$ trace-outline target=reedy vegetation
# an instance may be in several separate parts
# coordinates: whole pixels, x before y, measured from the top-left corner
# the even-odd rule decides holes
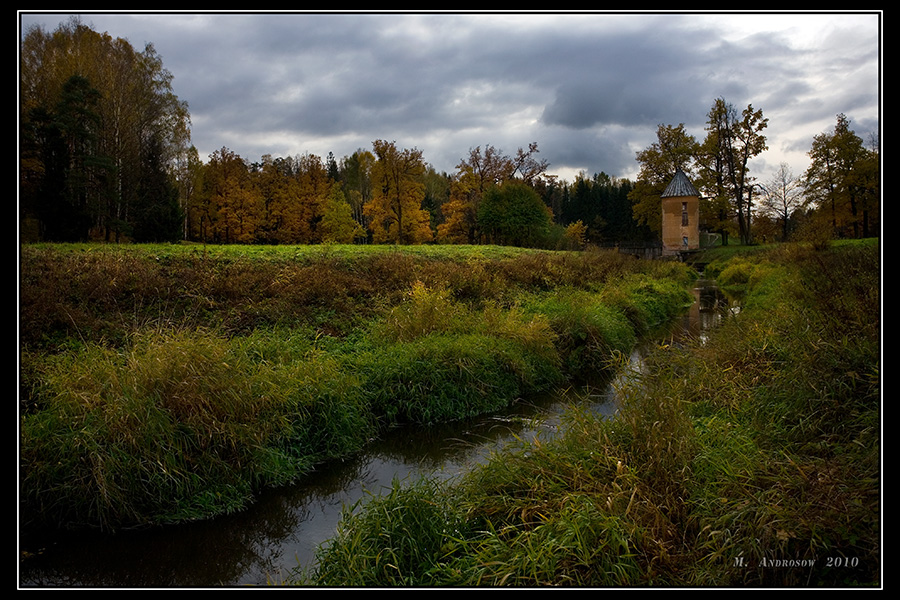
[[[441,484],[428,480],[401,487],[347,515],[334,539],[322,547],[314,572],[296,574],[298,583],[333,586],[499,586],[871,586],[880,584],[880,366],[879,258],[877,244],[865,243],[819,250],[793,245],[714,261],[709,268],[722,285],[740,287],[747,295],[740,317],[728,320],[707,339],[658,347],[620,390],[621,410],[614,421],[573,410],[562,436],[509,449],[455,483]],[[773,561],[813,561],[810,566],[773,566]]]
[[[674,317],[690,300],[688,270],[680,264],[636,261],[612,252],[554,253],[484,247],[385,249],[341,246],[257,248],[181,246],[74,246],[22,246],[20,311],[21,361],[21,515],[26,524],[114,528],[204,518],[244,508],[262,486],[283,484],[303,476],[318,462],[356,451],[385,428],[408,422],[427,424],[494,410],[526,394],[554,386],[582,368],[601,366],[613,352],[628,350],[641,331]]]

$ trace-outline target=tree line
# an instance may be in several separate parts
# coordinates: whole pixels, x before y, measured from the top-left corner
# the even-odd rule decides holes
[[[93,31],[74,18],[50,34],[39,27],[31,28],[21,41],[20,80],[20,224],[36,223],[41,239],[67,241],[86,239],[89,234],[105,240],[132,239],[145,242],[159,237],[180,218],[179,196],[172,171],[190,141],[190,122],[187,104],[178,100],[171,87],[172,77],[150,43],[139,53],[126,41]]]
[[[574,185],[557,182],[555,177],[546,174],[547,164],[537,159],[538,147],[534,142],[511,157],[492,146],[472,148],[453,174],[438,172],[424,160],[421,150],[398,148],[394,142],[374,140],[371,150],[362,148],[338,161],[331,153],[324,159],[314,155],[279,157],[266,155],[258,162],[249,162],[225,147],[215,152],[202,164],[194,149],[185,176],[190,185],[185,186],[185,239],[211,243],[301,244],[334,242],[338,243],[459,244],[495,243],[538,247],[571,248],[638,235],[650,235],[634,222],[627,196],[632,186],[628,180],[616,180],[604,174],[579,177]]]
[[[755,230],[786,240],[801,223],[823,223],[834,236],[869,236],[879,228],[878,144],[867,149],[841,114],[834,131],[815,137],[810,151],[811,165],[802,177],[795,177],[785,164],[771,181],[759,182],[750,173],[749,161],[766,150],[766,117],[750,105],[740,113],[727,101],[718,97],[707,115],[706,138],[700,143],[680,125],[659,125],[656,142],[635,156],[642,167],[636,182],[604,174],[579,174],[573,183],[557,180],[534,142],[510,155],[490,145],[470,149],[453,173],[437,172],[416,148],[400,148],[383,139],[340,159],[310,155],[262,158],[254,163],[223,147],[202,161],[191,144],[189,107],[172,93],[171,76],[150,43],[139,53],[127,41],[95,32],[74,17],[51,34],[36,26],[25,33],[21,45],[20,170],[20,224],[25,238],[52,241],[193,241],[211,243],[275,244],[344,243],[492,243],[575,249],[586,244],[652,243],[660,232],[660,195],[677,168],[684,170],[701,192],[701,228],[718,233],[724,244],[734,234],[744,243],[753,243]]]

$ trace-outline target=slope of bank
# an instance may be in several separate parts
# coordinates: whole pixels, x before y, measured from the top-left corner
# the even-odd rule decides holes
[[[615,421],[601,420],[590,414],[572,414],[563,436],[544,443],[531,443],[502,454],[453,485],[427,481],[398,488],[345,519],[335,538],[322,548],[315,572],[296,574],[299,584],[333,586],[707,586],[838,587],[881,585],[880,258],[876,242],[835,245],[823,250],[786,245],[709,262],[721,285],[740,288],[746,295],[742,313],[699,341],[678,346],[660,345],[620,391],[623,405]]]
[[[636,261],[610,252],[552,253],[485,247],[386,249],[382,247],[208,248],[173,246],[24,246],[20,257],[20,370],[20,512],[25,526],[120,528],[201,519],[244,508],[261,487],[285,484],[305,475],[317,462],[353,453],[390,426],[409,421],[425,425],[495,410],[523,395],[554,386],[585,369],[603,368],[615,353],[628,350],[640,333],[676,316],[689,301],[690,272],[684,265]]]

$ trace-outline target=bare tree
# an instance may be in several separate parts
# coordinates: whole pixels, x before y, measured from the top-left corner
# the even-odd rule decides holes
[[[760,186],[764,192],[764,196],[761,202],[761,206],[766,213],[773,215],[781,223],[782,231],[782,241],[786,241],[788,236],[790,217],[801,204],[803,188],[799,177],[795,177],[788,163],[781,162],[778,170],[765,185]]]

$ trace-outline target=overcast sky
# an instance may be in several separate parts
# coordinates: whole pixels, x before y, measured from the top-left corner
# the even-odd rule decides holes
[[[80,13],[82,22],[101,32],[127,39],[138,51],[151,42],[173,76],[174,93],[190,106],[193,142],[203,160],[224,146],[251,162],[268,153],[276,157],[305,154],[347,156],[360,148],[371,150],[374,139],[394,140],[399,148],[418,148],[437,170],[451,173],[472,147],[492,145],[509,155],[535,141],[551,172],[571,182],[579,171],[634,178],[639,167],[634,155],[655,141],[657,126],[684,123],[689,133],[702,141],[707,113],[718,96],[742,110],[750,103],[768,118],[768,150],[750,163],[754,175],[764,182],[783,160],[798,176],[806,169],[812,136],[832,129],[838,113],[847,114],[856,133],[865,140],[879,130],[881,14],[877,13],[512,13],[413,14],[309,13]],[[69,17],[66,13],[19,13],[22,28],[38,22],[50,32]]]

